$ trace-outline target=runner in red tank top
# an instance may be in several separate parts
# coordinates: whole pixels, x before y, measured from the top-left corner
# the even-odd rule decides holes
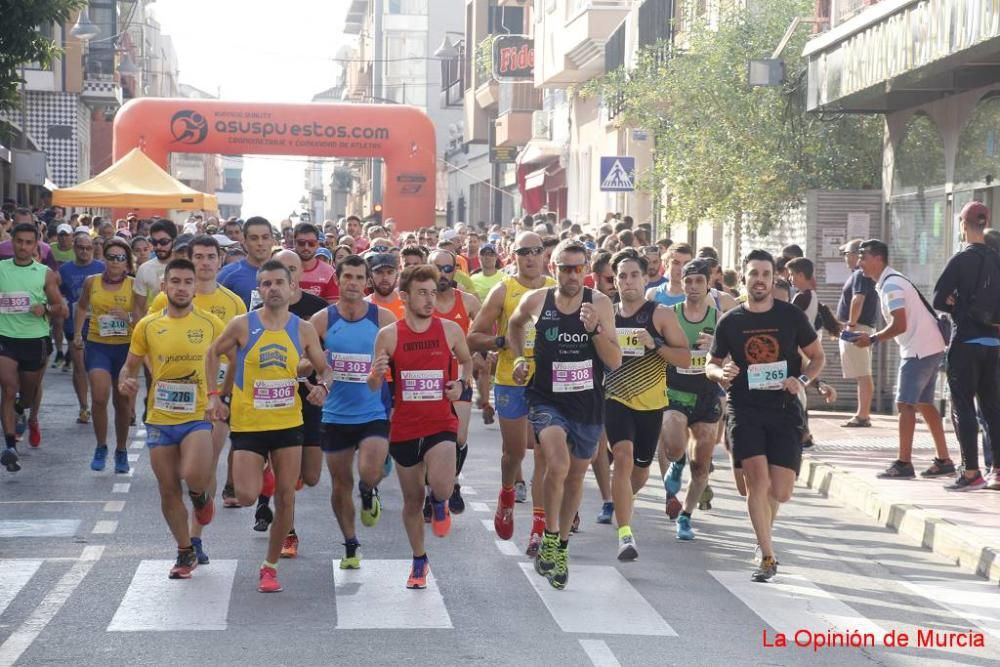
[[[478,314],[480,307],[479,298],[455,288],[454,275],[456,270],[455,255],[448,250],[436,250],[430,254],[429,261],[440,273],[436,300],[435,313],[437,317],[455,322],[466,335],[472,321]],[[471,385],[464,387],[461,397],[453,405],[459,421],[456,446],[457,454],[457,474],[461,473],[468,451],[467,445],[473,393],[473,389]],[[460,485],[456,483],[449,499],[449,510],[455,514],[461,514],[465,507]],[[424,507],[424,521],[430,521],[431,510],[428,495]],[[458,361],[453,359],[452,368],[452,377],[457,377]]]
[[[439,274],[433,266],[422,265],[407,268],[401,275],[400,292],[406,307],[403,319],[380,330],[375,343],[375,358],[367,380],[370,390],[380,391],[386,369],[392,364],[395,393],[395,402],[390,424],[390,454],[395,461],[404,500],[402,516],[413,553],[413,564],[407,584],[408,588],[425,588],[429,566],[424,547],[424,523],[421,511],[424,500],[424,480],[430,484],[433,532],[440,538],[448,534],[451,520],[447,499],[453,491],[456,475],[456,443],[458,420],[450,404],[460,398],[464,388],[471,385],[471,359],[462,329],[453,322],[434,317]],[[461,376],[454,379],[452,371],[452,354],[459,360]]]

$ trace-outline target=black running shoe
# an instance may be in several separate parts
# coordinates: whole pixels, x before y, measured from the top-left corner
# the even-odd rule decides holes
[[[461,493],[461,485],[455,483],[453,492],[448,501],[451,514],[461,514],[465,508],[465,503]]]
[[[17,472],[21,470],[21,466],[18,462],[19,458],[16,449],[13,447],[6,447],[0,455],[0,465],[4,466],[9,473]]]
[[[266,532],[273,521],[273,514],[271,509],[268,504],[258,504],[255,514],[255,522],[253,529],[258,532]]]

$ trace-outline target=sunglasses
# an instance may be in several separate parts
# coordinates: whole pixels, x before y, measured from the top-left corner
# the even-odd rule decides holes
[[[516,255],[521,257],[534,256],[538,256],[544,253],[544,247],[540,246],[535,247],[525,247],[519,248],[514,251]]]
[[[391,249],[389,246],[379,245],[371,248],[372,251],[378,253],[388,253]]]
[[[295,241],[297,246],[304,247],[317,247],[320,243],[316,240],[311,240],[299,239]]]
[[[152,245],[157,246],[167,246],[173,244],[173,239],[167,238],[160,238],[158,239],[151,239],[150,241]]]
[[[647,246],[642,249],[645,254],[659,254],[660,250],[658,246]]]
[[[94,250],[92,245],[87,246],[83,245],[74,245],[74,249],[84,251],[90,251]]]
[[[127,262],[127,255],[105,255],[104,259],[106,262],[123,263]]]
[[[568,265],[560,264],[556,266],[561,273],[572,274],[580,274],[584,273],[586,269],[586,265],[582,264],[574,265]]]
[[[445,274],[449,274],[453,273],[455,269],[455,265],[436,265],[436,268],[440,271]]]

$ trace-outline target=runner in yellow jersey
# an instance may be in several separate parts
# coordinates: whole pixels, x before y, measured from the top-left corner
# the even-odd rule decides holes
[[[109,240],[105,247],[105,269],[103,273],[87,277],[82,286],[74,326],[73,346],[84,350],[83,356],[90,388],[92,422],[97,443],[90,465],[93,471],[104,471],[108,452],[108,402],[112,401],[114,406],[116,446],[114,457],[114,469],[117,474],[128,474],[127,441],[132,411],[132,399],[119,391],[115,382],[126,362],[132,330],[132,314],[134,305],[133,278],[127,275],[133,268],[131,247],[123,239]],[[83,329],[89,318],[87,335],[84,341]]]
[[[225,325],[237,316],[247,312],[245,304],[239,296],[218,284],[217,276],[221,263],[221,251],[218,241],[210,235],[201,235],[193,239],[184,250],[195,267],[196,283],[193,302],[196,309],[215,315]],[[209,492],[214,498],[217,485],[216,474],[218,461],[229,433],[229,424],[223,420],[213,421],[212,436],[213,447],[212,474]],[[206,564],[211,561],[204,549],[202,538],[203,527],[196,520],[192,520],[190,527],[192,542],[199,564]],[[151,312],[161,311],[167,304],[166,295],[161,291],[154,299],[150,308]],[[239,506],[230,487],[223,490],[222,499],[225,507]],[[224,359],[220,366],[218,382],[223,385],[229,360]],[[231,453],[228,468],[232,466]]]
[[[187,485],[196,520],[204,526],[214,517],[214,504],[208,491],[212,475],[211,419],[218,418],[217,414],[208,412],[206,366],[206,356],[213,341],[223,333],[223,323],[214,316],[194,308],[193,303],[196,282],[194,265],[187,259],[174,259],[166,265],[161,290],[167,293],[167,306],[163,311],[147,315],[135,325],[125,366],[119,377],[119,392],[134,397],[138,390],[138,373],[144,362],[149,364],[151,386],[147,400],[146,429],[151,465],[158,482],[161,499],[161,509],[178,546],[177,559],[169,574],[172,579],[189,579],[197,563],[188,528],[188,515],[182,500],[182,481]]]
[[[233,378],[231,407],[232,447],[234,451],[233,474],[237,497],[243,507],[255,504],[261,491],[264,465],[269,460],[275,475],[275,517],[271,526],[266,559],[260,569],[258,591],[279,592],[282,588],[277,578],[277,566],[283,543],[293,523],[296,483],[301,471],[303,432],[302,404],[298,393],[299,361],[306,357],[321,379],[319,384],[310,384],[307,401],[321,407],[328,392],[331,374],[315,330],[310,323],[289,312],[293,284],[289,269],[277,260],[269,260],[258,269],[257,288],[264,306],[232,320],[209,352],[206,367],[210,384],[210,410],[222,414],[227,412],[219,397],[217,377],[221,356],[233,359]]]
[[[502,486],[494,519],[495,532],[502,539],[510,539],[513,534],[515,491],[514,487],[529,441],[528,407],[525,397],[525,385],[513,381],[514,358],[506,344],[508,321],[523,294],[531,290],[555,285],[555,281],[543,274],[543,246],[541,238],[533,232],[523,232],[515,239],[513,249],[516,257],[517,271],[516,276],[506,277],[491,290],[470,331],[469,343],[474,351],[498,351],[494,393],[502,440],[501,480]],[[544,475],[544,461],[539,448],[534,448],[535,460],[532,492],[533,520],[527,553],[533,556],[537,551],[544,528],[545,515],[541,481]],[[534,339],[529,333],[524,352],[528,359],[533,355]]]

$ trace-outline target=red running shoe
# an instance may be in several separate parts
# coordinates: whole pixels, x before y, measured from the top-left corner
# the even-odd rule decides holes
[[[280,558],[297,558],[299,540],[296,534],[288,534],[284,539],[280,554]]]
[[[666,502],[665,512],[670,520],[676,520],[677,517],[682,509],[682,505],[676,496],[672,494],[668,494]]]
[[[515,497],[513,489],[502,489],[499,495],[497,508],[494,519],[494,526],[497,536],[504,540],[510,540],[514,531],[514,503]]]
[[[283,588],[277,578],[277,574],[276,569],[266,566],[261,566],[259,573],[259,582],[258,591],[264,593],[282,592]]]
[[[31,447],[36,448],[40,446],[41,442],[41,437],[40,424],[36,421],[28,421],[29,437],[29,443]]]
[[[447,501],[436,502],[432,501],[432,530],[435,536],[442,538],[446,536],[450,530],[451,524],[451,516]]]
[[[209,525],[214,517],[214,500],[209,496],[207,491],[203,491],[199,496],[191,496],[196,521],[203,526]]]
[[[266,466],[263,472],[261,495],[269,497],[273,497],[275,490],[275,479],[274,474],[270,466]]]
[[[414,558],[413,561],[410,574],[406,585],[408,589],[426,589],[427,585],[427,576],[429,572],[429,563],[426,557],[422,558]]]
[[[187,579],[191,578],[192,571],[197,567],[197,555],[192,547],[187,549],[178,549],[176,562],[169,572],[169,579]]]

